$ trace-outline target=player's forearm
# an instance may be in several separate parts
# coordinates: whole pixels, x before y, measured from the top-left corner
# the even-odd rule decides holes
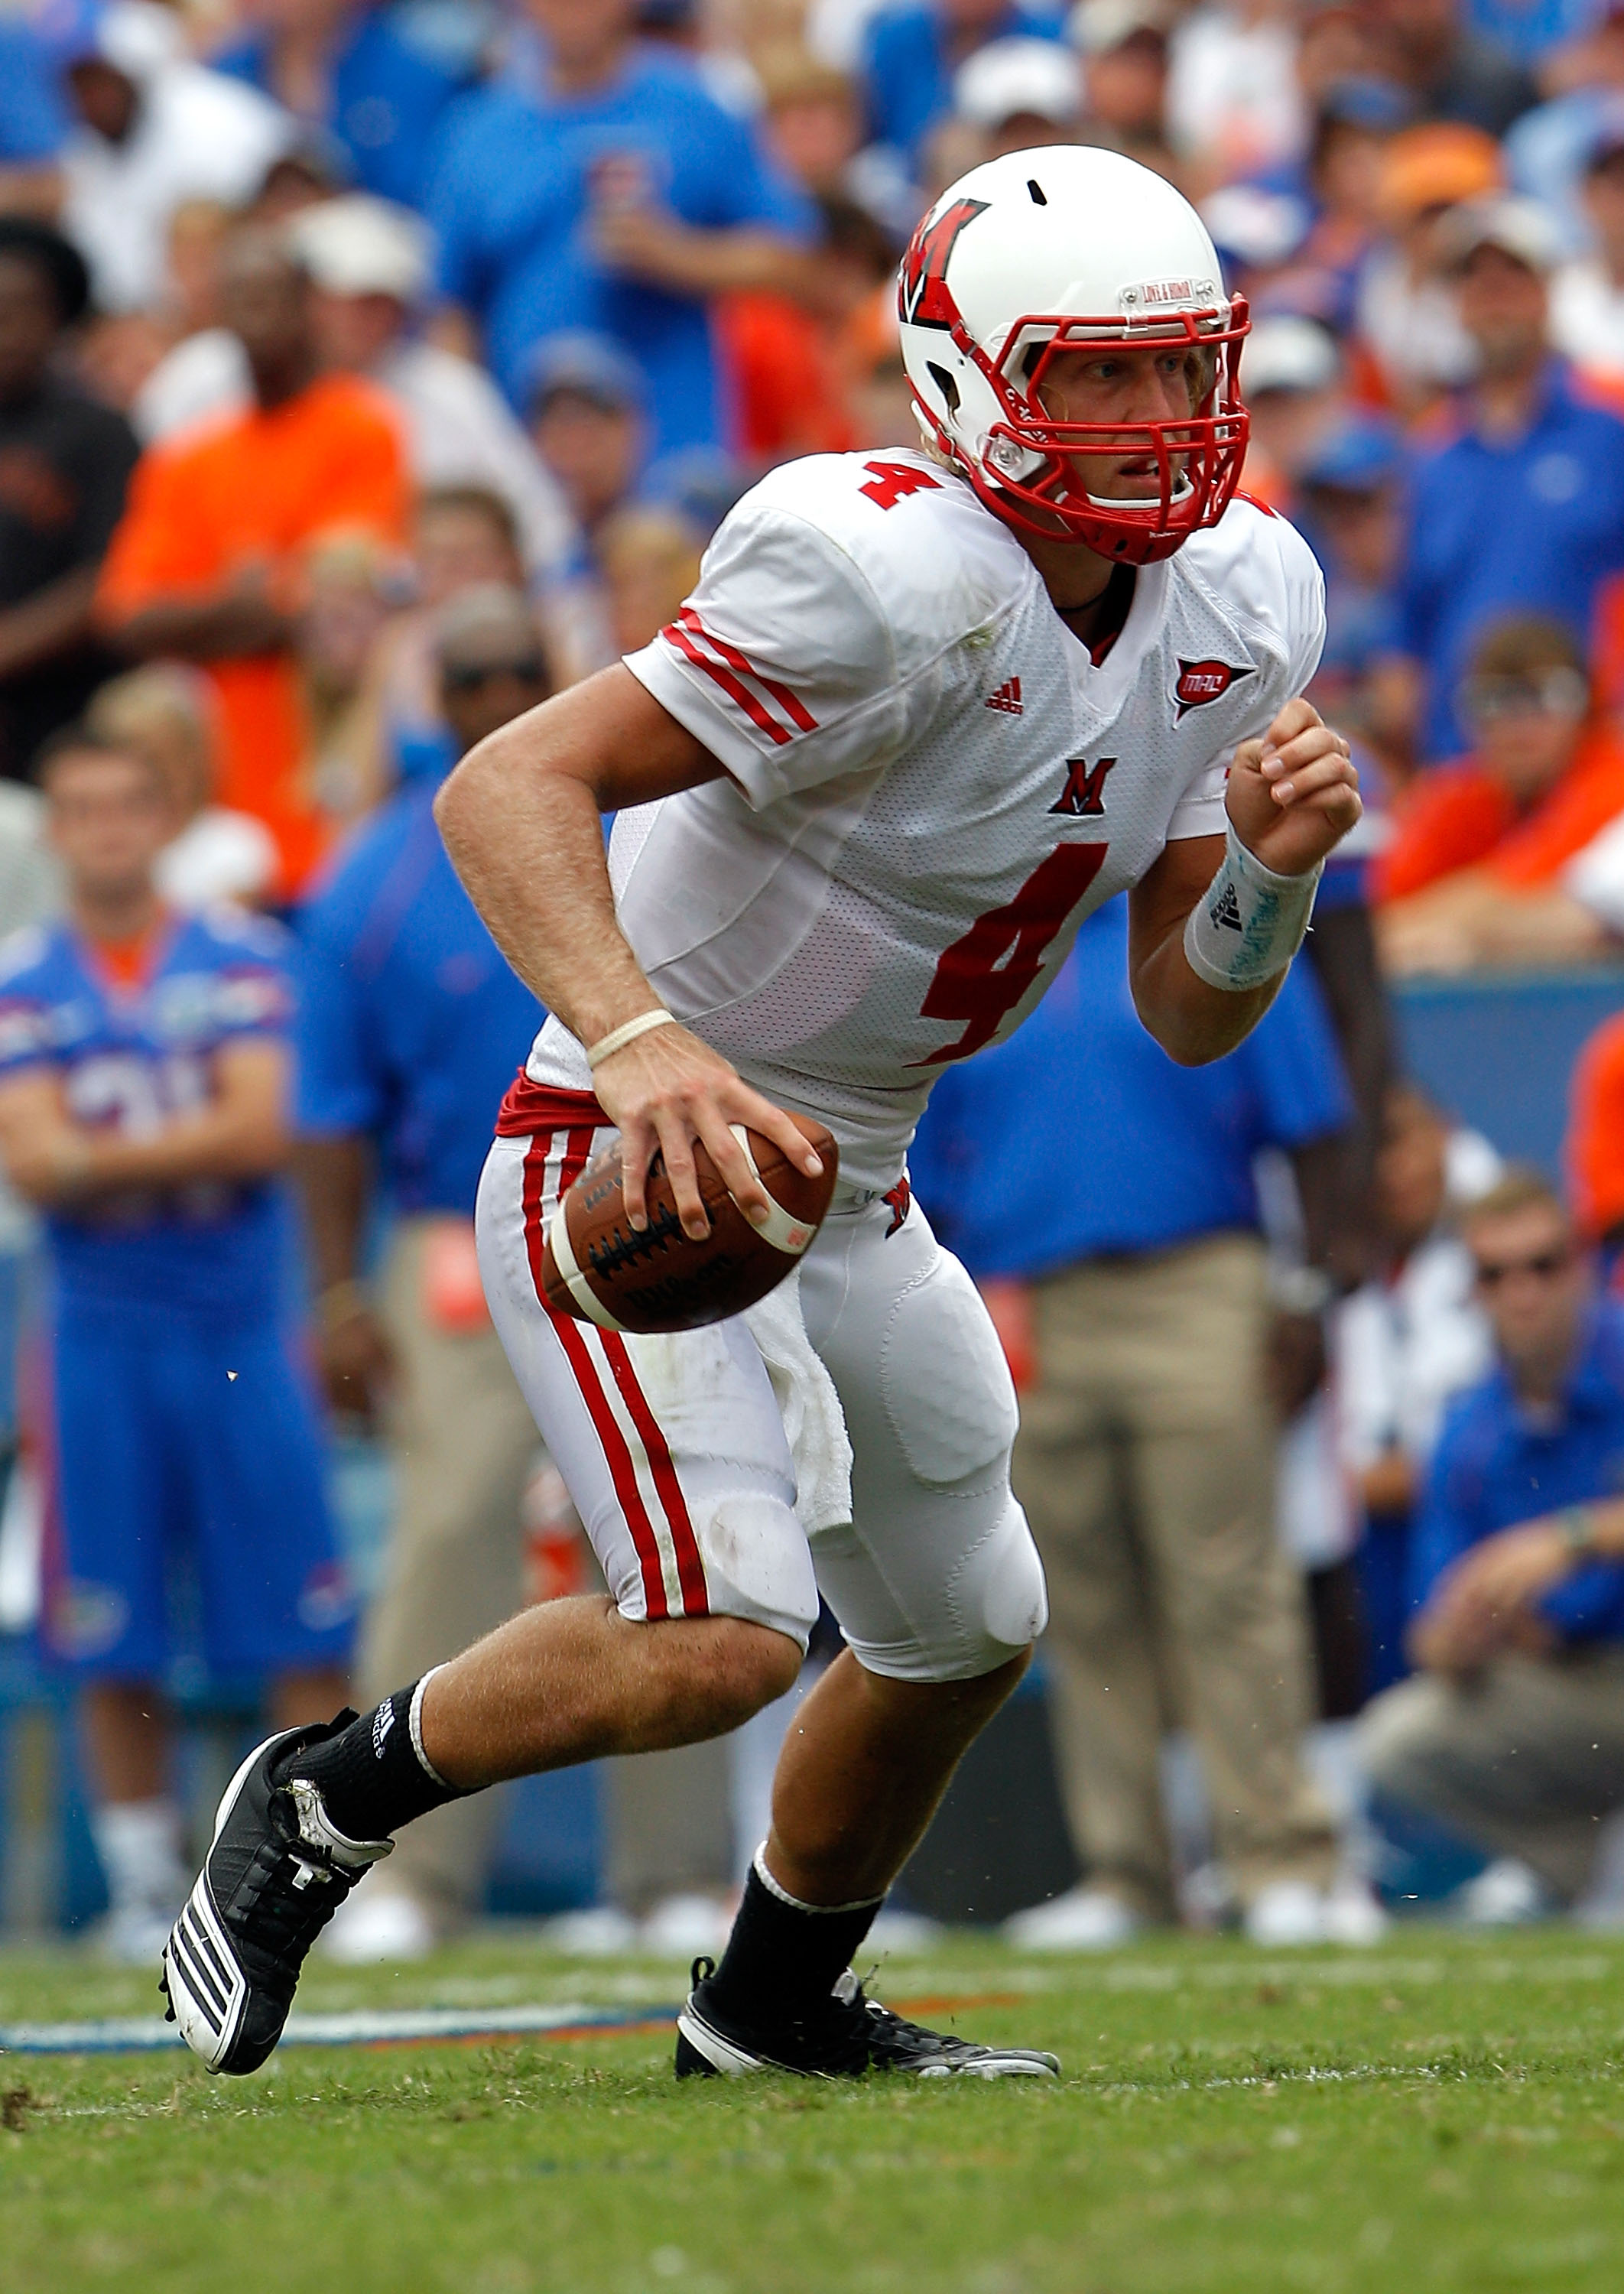
[[[1285,972],[1253,988],[1242,991],[1214,989],[1191,969],[1183,949],[1182,921],[1155,950],[1135,966],[1132,982],[1135,1006],[1145,1028],[1175,1062],[1187,1068],[1210,1063],[1237,1048],[1258,1022],[1279,992]]]
[[[717,777],[719,768],[622,668],[604,671],[493,735],[467,756],[440,792],[434,810],[447,850],[476,908],[516,972],[582,1043],[589,1045],[660,1000],[618,926],[601,833],[601,812]]]
[[[584,1045],[591,1045],[625,1020],[659,1002],[616,923],[597,802],[580,781],[518,772],[507,761],[491,759],[443,790],[436,812],[448,850],[478,912],[516,974]]]

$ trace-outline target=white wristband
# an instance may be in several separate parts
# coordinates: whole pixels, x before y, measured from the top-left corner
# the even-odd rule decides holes
[[[1303,875],[1282,875],[1268,868],[1239,840],[1231,824],[1227,829],[1225,858],[1214,880],[1189,915],[1183,939],[1184,952],[1193,972],[1214,988],[1244,993],[1266,983],[1288,967],[1306,932],[1324,863]]]
[[[662,1026],[678,1024],[674,1014],[662,1007],[656,1007],[639,1015],[609,1032],[585,1051],[589,1069],[595,1071],[605,1061],[647,1032]]]

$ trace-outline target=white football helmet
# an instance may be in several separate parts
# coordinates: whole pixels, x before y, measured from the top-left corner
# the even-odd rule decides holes
[[[904,359],[923,435],[1005,519],[1047,535],[1069,534],[1110,558],[1137,565],[1171,556],[1191,533],[1215,524],[1235,492],[1250,428],[1238,390],[1238,353],[1248,326],[1245,299],[1226,297],[1214,248],[1195,209],[1168,182],[1143,167],[1108,150],[1067,145],[1017,151],[976,167],[947,190],[922,221],[899,271],[899,324]],[[1057,353],[1116,341],[1139,347],[1184,341],[1204,353],[1210,380],[1190,419],[1114,426],[1054,419],[1041,403],[1043,370]],[[1153,457],[1160,486],[1138,499],[1103,498],[1084,491],[1073,457],[1086,454]]]

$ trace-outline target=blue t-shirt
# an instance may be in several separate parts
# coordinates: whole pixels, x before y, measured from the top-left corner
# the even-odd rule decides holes
[[[69,123],[55,77],[37,36],[27,23],[8,16],[0,18],[0,165],[28,166],[47,163],[57,156],[68,134]]]
[[[718,106],[686,64],[651,48],[634,47],[613,85],[577,98],[534,99],[498,84],[468,95],[452,111],[436,144],[426,206],[439,239],[443,290],[477,314],[494,374],[523,413],[536,344],[557,331],[588,329],[610,334],[647,373],[652,454],[726,439],[727,428],[705,302],[624,278],[600,265],[592,248],[590,213],[594,169],[612,165],[645,186],[648,199],[698,229],[766,226],[809,241],[817,225],[810,202],[767,165],[749,126]]]
[[[1411,1609],[1422,1607],[1444,1572],[1459,1555],[1500,1530],[1574,1506],[1624,1495],[1624,1306],[1599,1303],[1555,1422],[1537,1423],[1522,1410],[1502,1368],[1454,1399],[1445,1413],[1412,1541],[1409,1586]],[[1565,1639],[1578,1640],[1624,1637],[1624,1564],[1596,1562],[1583,1566],[1539,1605],[1547,1619]]]
[[[1338,1051],[1310,966],[1295,964],[1271,1010],[1238,1050],[1203,1069],[1178,1067],[1147,1032],[1133,1005],[1127,970],[1127,901],[1117,898],[1085,922],[1053,987],[1013,1038],[942,1073],[909,1155],[911,1179],[933,1223],[976,1275],[1035,1277],[1104,1253],[1149,1251],[1222,1231],[1255,1229],[1259,1216],[1252,1159],[1262,1147],[1293,1147],[1343,1128],[1353,1113]]]
[[[224,912],[171,922],[143,980],[127,990],[112,982],[87,944],[66,923],[30,928],[12,936],[0,953],[0,1078],[46,1067],[61,1076],[69,1114],[82,1125],[136,1136],[210,1099],[214,1058],[225,1044],[248,1037],[286,1040],[293,1014],[287,934],[263,920]],[[256,1321],[278,1315],[286,1295],[288,1206],[279,1184],[199,1181],[164,1192],[144,1190],[47,1217],[58,1314],[79,1308],[152,1306]]]
[[[1422,751],[1432,761],[1461,754],[1470,746],[1454,704],[1474,647],[1490,623],[1511,614],[1552,615],[1587,642],[1596,592],[1604,579],[1624,567],[1624,420],[1580,399],[1563,364],[1554,361],[1547,371],[1541,403],[1528,431],[1517,441],[1491,443],[1466,426],[1449,443],[1415,457],[1401,600],[1402,643],[1422,663],[1427,679]]]
[[[948,57],[939,11],[928,4],[882,7],[868,22],[863,52],[861,82],[867,109],[871,140],[912,155],[933,126],[952,110],[954,67]],[[1011,5],[985,34],[983,45],[1008,37],[1060,37],[1063,20],[1052,11]]]
[[[1603,12],[1596,0],[1469,0],[1464,13],[1466,27],[1481,38],[1524,66],[1533,66],[1553,50],[1590,31]]]
[[[415,207],[421,204],[426,150],[441,117],[459,91],[459,80],[398,34],[380,14],[363,7],[341,39],[332,60],[329,110],[323,124],[348,154],[357,187],[388,199]],[[210,60],[215,68],[275,95],[272,81],[272,41],[268,32],[230,43]]]
[[[362,826],[300,915],[299,1126],[309,1135],[366,1133],[378,1143],[384,1184],[396,1211],[470,1214],[498,1109],[545,1014],[501,956],[454,874],[433,818],[433,781],[410,785]]]

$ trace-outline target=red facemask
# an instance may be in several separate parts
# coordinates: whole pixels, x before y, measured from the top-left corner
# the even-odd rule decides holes
[[[929,406],[914,396],[940,450],[1004,521],[1046,538],[1070,537],[1117,563],[1146,565],[1172,556],[1191,534],[1215,525],[1236,492],[1249,436],[1249,419],[1238,392],[1238,357],[1250,321],[1244,298],[1235,297],[1224,326],[1202,326],[1198,313],[1160,313],[1152,323],[1128,329],[1121,319],[1059,315],[1024,317],[1011,329],[1003,361],[995,365],[954,313],[947,329],[955,346],[983,373],[1003,413],[989,430],[987,460],[995,473],[1003,450],[1016,470],[1028,453],[1043,456],[1043,466],[1026,476],[994,475],[970,464]],[[1047,412],[1041,396],[1044,371],[1060,353],[1116,345],[1141,348],[1175,345],[1181,339],[1213,361],[1212,382],[1196,411],[1187,419],[1114,425],[1059,420]],[[1073,458],[1081,454],[1142,459],[1155,465],[1156,490],[1139,499],[1108,500],[1088,494]],[[1020,386],[1006,370],[1033,340],[1045,338],[1033,371]]]

